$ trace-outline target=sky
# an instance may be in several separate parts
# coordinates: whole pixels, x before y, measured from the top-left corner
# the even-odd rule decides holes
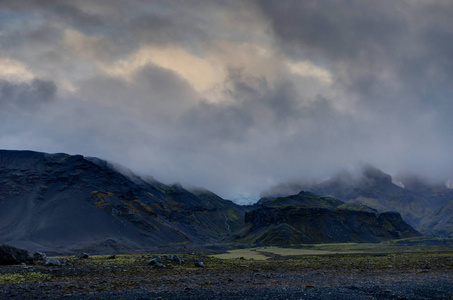
[[[223,197],[236,200],[257,199],[262,191],[285,181],[312,178],[325,178],[340,170],[354,168],[361,164],[371,164],[391,174],[411,172],[437,180],[453,179],[453,2],[448,0],[355,1],[351,0],[290,1],[242,0],[221,1],[203,0],[159,0],[151,1],[95,0],[0,0],[0,149],[24,149],[54,153],[60,152],[100,157],[123,165],[140,174],[151,175],[162,182],[205,187]]]

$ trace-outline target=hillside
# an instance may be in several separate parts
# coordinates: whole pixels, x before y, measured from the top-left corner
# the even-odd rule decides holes
[[[177,185],[169,186],[150,178],[142,178],[133,174],[130,170],[119,168],[105,161],[95,158],[87,158],[80,155],[50,154],[28,151],[4,151],[0,152],[0,243],[6,243],[29,249],[63,252],[76,248],[89,247],[100,250],[109,248],[132,249],[170,243],[205,242],[216,240],[243,226],[243,212],[241,207],[205,191],[198,196]]]
[[[240,206],[202,188],[195,188],[189,191],[178,185],[166,185],[150,177],[138,176],[129,170],[100,159],[66,154],[50,154],[28,151],[12,151],[0,150],[0,242],[31,250],[61,253],[89,249],[92,253],[112,250],[128,252],[148,247],[167,245],[182,246],[189,243],[198,244],[225,242],[282,245],[298,243],[345,242],[375,242],[397,238],[415,236],[419,234],[405,223],[398,213],[380,213],[365,205],[343,202],[333,197],[321,197],[313,193],[303,192],[287,197],[263,199],[255,206]]]
[[[328,197],[321,197],[309,192],[301,192],[295,195],[268,200],[264,200],[253,210],[246,213],[245,218],[246,226],[235,235],[234,240],[240,242],[254,245],[258,244],[271,245],[305,244],[345,242],[377,242],[386,240],[419,236],[419,233],[403,221],[399,213],[395,212],[378,213],[370,207],[352,204],[346,204],[336,199]]]
[[[371,166],[365,166],[359,176],[346,172],[341,173],[326,181],[316,184],[294,184],[290,186],[290,190],[299,190],[306,189],[320,195],[331,196],[348,203],[368,206],[381,211],[398,211],[406,222],[425,235],[444,237],[453,237],[453,190],[448,188],[443,184],[435,184],[429,183],[415,176],[404,176],[398,179],[399,185],[394,183],[391,176]],[[281,186],[273,190],[283,190]]]

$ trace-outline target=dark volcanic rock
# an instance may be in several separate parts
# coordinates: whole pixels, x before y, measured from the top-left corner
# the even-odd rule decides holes
[[[243,212],[242,208],[207,191],[198,191],[198,196],[177,185],[168,186],[150,178],[137,176],[129,170],[96,158],[87,158],[80,155],[50,154],[28,151],[14,151],[0,150],[0,243],[5,243],[29,249],[45,249],[48,253],[88,250],[93,253],[125,252],[121,249],[137,249],[170,243],[213,241],[226,236],[243,225]]]
[[[150,259],[148,263],[150,265],[154,266],[156,268],[165,268],[166,266],[161,263],[162,261],[161,257],[156,257],[151,259]]]
[[[79,259],[85,259],[89,258],[89,254],[88,254],[84,252],[82,253],[78,253],[75,257]]]
[[[193,265],[196,267],[203,268],[207,266],[203,263],[205,262],[197,262]]]
[[[34,262],[35,261],[43,261],[45,262],[47,258],[47,255],[44,253],[39,252],[35,252],[33,255]]]
[[[0,265],[11,265],[25,263],[33,263],[33,257],[29,251],[21,249],[19,249],[9,245],[3,244],[4,245],[0,245]]]
[[[61,262],[57,259],[55,258],[50,258],[46,260],[45,265],[50,266],[61,266]]]
[[[152,258],[148,261],[149,266],[150,265],[154,265],[158,266],[163,264],[160,263],[162,262],[162,258],[159,256],[156,257]]]
[[[176,263],[181,264],[182,262],[182,261],[178,255],[173,255],[171,259],[171,261],[175,262]]]

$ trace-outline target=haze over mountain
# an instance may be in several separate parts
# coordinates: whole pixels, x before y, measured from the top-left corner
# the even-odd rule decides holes
[[[230,201],[224,200],[205,190],[197,190],[196,195],[177,185],[167,186],[151,178],[141,178],[124,168],[120,171],[110,163],[96,158],[85,158],[80,155],[72,156],[65,154],[50,154],[28,151],[10,151],[0,150],[0,242],[35,250],[61,252],[90,247],[97,252],[110,249],[131,250],[164,244],[181,243],[203,243],[217,241],[243,226],[244,209]]]
[[[307,192],[302,192],[292,196],[264,200],[253,206],[239,206],[202,188],[193,189],[191,193],[179,185],[167,186],[150,177],[139,177],[126,168],[117,166],[98,158],[90,158],[79,155],[51,154],[29,151],[16,151],[0,150],[0,243],[6,243],[32,250],[49,251],[56,253],[64,253],[87,249],[91,252],[122,251],[134,251],[152,246],[198,244],[229,242],[255,244],[286,245],[298,243],[349,242],[376,242],[391,239],[419,236],[418,232],[405,223],[397,212],[379,213],[372,208],[361,205],[346,204],[336,199],[323,197]]]
[[[354,173],[344,171],[327,180],[317,183],[291,182],[278,185],[265,192],[265,199],[283,195],[288,195],[298,191],[306,189],[321,195],[334,197],[348,203],[366,205],[381,211],[398,211],[409,224],[424,234],[445,237],[453,237],[453,189],[448,188],[444,182],[437,183],[429,182],[417,176],[406,174],[395,178],[370,165],[365,165],[360,172]]]
[[[353,168],[363,162],[371,164],[393,175],[406,171],[437,180],[452,180],[453,173],[453,117],[453,2],[443,0],[359,1],[341,0],[337,1],[243,0],[221,1],[197,0],[191,1],[169,0],[141,1],[79,0],[39,1],[0,1],[0,149],[28,149],[52,153],[59,152],[99,157],[125,165],[140,174],[152,174],[166,183],[179,182],[185,186],[203,186],[221,196],[238,201],[242,198],[258,199],[260,192],[281,182],[299,178],[326,178],[344,168]]]
[[[245,214],[245,226],[235,234],[232,240],[253,244],[276,245],[323,243],[354,242],[378,242],[393,239],[407,238],[420,236],[420,234],[405,222],[397,212],[388,212],[378,213],[373,208],[362,205],[347,204],[334,198],[322,197],[312,193],[303,191],[295,195],[270,199],[262,199],[259,206]]]

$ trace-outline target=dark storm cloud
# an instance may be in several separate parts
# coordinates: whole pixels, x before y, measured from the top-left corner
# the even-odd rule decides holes
[[[26,14],[33,12],[36,16],[36,13],[42,13],[44,18],[48,21],[55,20],[59,22],[64,23],[72,27],[82,28],[89,31],[104,25],[99,15],[88,13],[71,3],[74,1],[44,0],[37,1],[25,0],[13,0],[11,1],[5,0],[0,2],[0,6],[1,4],[4,10],[8,9],[11,11]],[[24,21],[27,21],[25,16]]]
[[[54,99],[56,91],[56,85],[51,81],[45,81],[36,79],[29,83],[13,83],[4,80],[0,82],[0,106],[3,111],[14,110],[20,110],[31,111],[37,108],[43,104],[51,103]]]
[[[284,42],[283,46],[289,51],[294,51],[296,55],[301,52],[305,52],[317,59],[324,57],[335,59],[360,60],[363,55],[369,58],[379,53],[384,48],[401,43],[401,38],[406,32],[405,16],[400,12],[405,9],[404,5],[389,1],[324,1],[257,1],[257,3],[270,18],[277,36]]]
[[[264,1],[84,1],[0,1],[2,7],[0,23],[0,62],[11,68],[8,72],[29,72],[16,78],[45,78],[49,81],[32,79],[26,82],[5,81],[0,83],[2,116],[0,143],[9,147],[25,147],[43,151],[78,153],[110,159],[164,181],[203,186],[228,197],[243,193],[255,196],[272,185],[300,178],[323,178],[341,169],[368,162],[390,173],[413,171],[441,179],[452,178],[453,110],[453,23],[453,4],[447,1]],[[38,113],[25,116],[21,111],[30,111],[58,98]],[[10,73],[0,71],[0,78],[8,78]]]
[[[174,118],[176,119],[179,114],[197,100],[196,95],[192,87],[175,73],[160,67],[149,65],[136,74],[135,73],[133,82],[126,82],[122,79],[103,76],[98,76],[95,78],[81,82],[78,94],[81,98],[96,103],[126,111],[137,117],[152,120]]]
[[[450,127],[451,123],[446,116],[451,114],[453,89],[450,83],[453,78],[452,31],[453,25],[450,17],[453,7],[451,2],[432,1],[428,2],[360,1],[285,1],[281,2],[269,1],[258,1],[257,3],[271,20],[273,29],[283,50],[291,56],[301,56],[321,62],[336,74],[335,82],[357,99],[355,106],[360,114],[372,116],[376,124],[376,131],[388,131],[392,135],[400,135],[400,139],[406,141],[407,148],[416,147],[418,143],[410,138],[415,134],[426,134],[433,135],[447,144],[453,145],[452,138],[437,131]],[[431,118],[431,124],[425,124],[420,120]],[[452,159],[444,157],[450,165]],[[407,156],[411,157],[412,151],[407,151]],[[424,124],[430,128],[427,132]]]
[[[385,92],[395,81],[407,96],[413,96],[413,101],[421,100],[419,94],[435,88],[451,89],[446,84],[451,81],[453,74],[452,28],[451,15],[453,4],[449,2],[432,1],[425,3],[421,2],[369,1],[329,1],[285,1],[281,2],[269,1],[258,1],[257,3],[269,17],[281,47],[291,55],[303,55],[315,60],[320,60],[330,68],[347,68],[346,77],[337,78],[341,83],[362,95],[365,102],[367,97],[375,100],[377,91]],[[388,68],[395,73],[396,77],[384,79],[378,76]],[[381,101],[389,100],[389,95],[385,95]]]

